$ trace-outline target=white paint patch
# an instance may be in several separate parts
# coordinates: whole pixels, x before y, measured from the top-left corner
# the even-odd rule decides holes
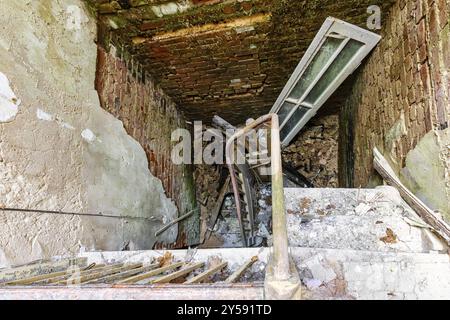
[[[38,108],[36,112],[36,115],[38,119],[46,121],[52,121],[54,120],[54,116],[46,112],[39,108]]]
[[[90,143],[94,142],[96,138],[95,134],[89,129],[84,129],[81,133],[82,138],[86,141]]]
[[[74,5],[69,5],[66,10],[67,17],[65,26],[67,30],[79,30],[81,29],[82,19],[82,14],[81,10],[78,6]]]
[[[61,125],[62,127],[67,129],[74,130],[75,130],[75,126],[74,128],[71,124],[64,122],[62,122]]]
[[[10,122],[14,120],[18,112],[18,108],[21,102],[16,96],[10,87],[9,79],[0,71],[0,122]]]

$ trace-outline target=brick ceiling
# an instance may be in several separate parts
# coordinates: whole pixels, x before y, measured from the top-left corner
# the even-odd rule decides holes
[[[215,113],[235,124],[243,123],[248,117],[257,117],[269,111],[286,82],[326,17],[331,16],[365,27],[368,16],[367,9],[369,5],[379,4],[384,14],[393,1],[379,0],[192,0],[185,1],[140,0],[87,0],[98,12],[100,42],[106,43],[111,39],[137,60],[184,112],[188,119],[209,121]],[[339,91],[323,109],[335,110],[345,94],[345,89]]]

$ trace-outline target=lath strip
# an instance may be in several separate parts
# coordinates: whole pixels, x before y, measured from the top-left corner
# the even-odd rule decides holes
[[[48,273],[30,277],[15,280],[2,283],[2,285],[27,285],[40,281],[56,277],[61,276],[68,274],[72,274],[73,270],[72,268],[77,267],[81,269],[79,266],[73,265],[75,266],[69,266],[69,271],[68,269],[61,271]]]
[[[98,279],[95,279],[85,282],[85,284],[98,283],[105,283],[107,282],[119,280],[132,276],[145,272],[152,270],[153,270],[159,266],[159,263],[155,263],[150,265],[131,270],[121,272],[117,274],[109,275],[103,277]]]
[[[252,258],[239,268],[231,275],[225,280],[225,283],[229,283],[228,284],[236,282],[242,275],[252,264],[258,260],[258,257],[256,256],[252,257]]]
[[[80,284],[93,279],[97,279],[107,275],[113,274],[132,269],[134,269],[142,267],[142,263],[137,263],[139,264],[135,264],[112,268],[108,270],[95,273],[81,276],[75,278],[71,278],[57,282],[55,284],[59,285]]]
[[[194,277],[189,280],[186,281],[185,284],[189,284],[198,283],[206,279],[217,272],[221,270],[227,266],[227,262],[223,262],[216,266]]]
[[[188,265],[187,267],[183,268],[180,270],[154,280],[149,281],[149,284],[155,284],[168,283],[171,281],[180,277],[188,274],[194,270],[203,267],[205,263],[203,262],[199,262],[201,263],[196,263],[192,265]]]
[[[78,275],[83,275],[90,274],[104,270],[108,269],[114,266],[116,267],[121,266],[124,264],[107,265],[101,264],[95,266],[90,269],[82,269],[80,272],[76,273],[75,270],[70,271],[66,273],[67,274],[61,276],[57,276],[47,279],[31,283],[34,285],[41,285],[57,283],[58,282],[69,278]]]
[[[132,284],[137,282],[160,274],[166,271],[174,269],[179,267],[183,265],[185,263],[183,262],[179,262],[163,267],[159,268],[143,274],[141,274],[119,281],[118,284]]]

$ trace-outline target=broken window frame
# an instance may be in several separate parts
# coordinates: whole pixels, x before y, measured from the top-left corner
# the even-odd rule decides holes
[[[307,50],[271,109],[271,113],[278,113],[286,101],[295,105],[288,113],[282,122],[280,118],[280,132],[281,142],[283,147],[287,146],[290,142],[311,118],[316,114],[318,110],[343,82],[351,74],[358,68],[362,61],[378,43],[382,37],[379,35],[335,18],[329,17],[324,23]],[[301,79],[328,38],[333,38],[342,39],[342,41],[316,75],[311,80],[300,97],[296,100],[288,97],[293,93],[294,89]],[[306,100],[317,85],[327,74],[327,72],[340,55],[344,50],[350,41],[356,41],[362,44],[362,45],[342,68],[337,75],[320,94],[313,104],[305,102]],[[294,127],[289,131],[283,139],[281,132],[287,123],[299,108],[304,108],[305,112]]]

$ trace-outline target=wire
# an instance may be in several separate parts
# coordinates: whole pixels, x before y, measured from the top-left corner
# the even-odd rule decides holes
[[[58,211],[46,210],[32,209],[14,208],[0,207],[0,211],[24,212],[29,213],[36,213],[55,214],[62,215],[81,216],[100,217],[120,219],[126,219],[145,220],[154,222],[157,219],[153,218],[141,217],[123,216],[109,215],[100,213],[96,214],[88,213],[80,213],[68,212]]]

